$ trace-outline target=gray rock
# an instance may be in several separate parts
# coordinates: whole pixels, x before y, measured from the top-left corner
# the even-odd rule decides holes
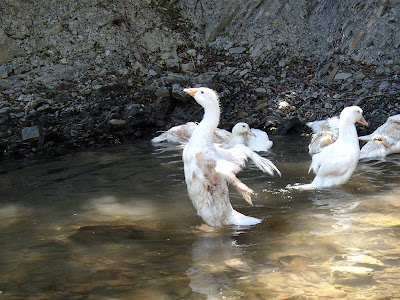
[[[47,101],[46,100],[41,98],[37,98],[30,102],[30,106],[31,108],[36,110],[37,109],[41,106],[47,104]]]
[[[207,29],[206,37],[208,41],[213,41],[229,24],[237,14],[238,13],[240,9],[240,5],[232,5],[221,19],[208,28],[210,29],[208,31]]]
[[[165,60],[167,68],[171,71],[178,72],[180,70],[180,66],[179,59],[177,58],[171,58],[166,60]]]
[[[140,62],[136,61],[133,66],[133,68],[135,72],[140,74],[141,73],[146,75],[147,73],[148,75],[148,71],[147,70]]]
[[[247,75],[250,70],[246,69],[242,70],[241,70],[238,75],[240,77],[245,77],[245,75]]]
[[[10,58],[11,58],[11,55],[9,51],[5,49],[3,49],[0,45],[0,64],[1,64],[5,62]],[[1,42],[1,38],[0,36],[0,40]]]
[[[118,70],[118,74],[124,76],[128,74],[129,72],[130,71],[126,68],[119,68]]]
[[[202,74],[201,74],[195,78],[193,80],[194,83],[197,84],[205,86],[209,86],[213,81],[217,73],[218,72],[207,72]]]
[[[350,73],[337,73],[334,78],[335,81],[344,80],[345,80],[351,77],[353,75]]]
[[[38,112],[42,112],[51,110],[51,109],[50,105],[46,103],[46,104],[41,105],[41,106],[36,109]]]
[[[285,59],[281,59],[278,64],[279,67],[285,67],[286,65],[286,60]]]
[[[234,54],[240,54],[246,51],[246,48],[244,47],[234,47],[229,49],[229,53]]]
[[[166,52],[161,54],[161,59],[164,60],[172,59],[177,58],[177,56],[176,52]]]
[[[264,88],[257,88],[256,87],[255,92],[258,97],[262,97],[267,95],[267,90]]]
[[[4,79],[8,77],[12,70],[12,68],[10,66],[6,65],[1,65],[0,68],[0,79]]]
[[[184,75],[175,73],[170,73],[166,76],[161,79],[167,84],[178,84],[185,85],[186,83],[186,78]]]
[[[188,50],[187,51],[187,55],[191,57],[196,57],[196,50],[194,49],[190,49]]]
[[[149,75],[152,76],[157,76],[158,74],[156,70],[152,69],[151,68],[148,72]]]
[[[355,74],[354,77],[355,80],[363,80],[366,76],[366,75],[360,72],[359,72]]]
[[[391,84],[387,81],[382,81],[379,85],[378,90],[381,91],[385,90],[389,88]]]
[[[182,72],[183,72],[187,73],[192,71],[196,68],[195,67],[194,63],[193,63],[189,62],[191,63],[181,64],[181,68]]]
[[[55,96],[55,100],[60,103],[64,103],[70,101],[71,99],[71,97],[66,93],[61,93],[63,94],[59,94]]]
[[[379,66],[376,70],[377,71],[375,71],[377,75],[381,75],[385,73],[385,68],[383,66]]]
[[[162,88],[157,89],[155,93],[155,95],[157,98],[160,97],[169,97],[170,95],[169,89],[165,87],[160,87]]]
[[[38,126],[34,126],[30,127],[26,127],[22,129],[22,139],[25,141],[35,141],[39,139],[41,135],[41,128]]]
[[[183,93],[183,87],[179,84],[174,84],[172,87],[172,91],[171,93],[172,97],[181,101],[188,101],[186,100],[190,99],[190,95],[189,97],[184,91]]]
[[[0,109],[0,115],[5,114],[9,114],[7,113],[11,112],[11,108],[9,107],[4,107]]]
[[[122,127],[126,125],[127,123],[127,121],[126,120],[118,119],[112,119],[108,121],[108,123],[116,127]]]

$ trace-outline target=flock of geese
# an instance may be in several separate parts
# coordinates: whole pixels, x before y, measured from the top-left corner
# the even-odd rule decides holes
[[[204,110],[204,116],[200,123],[191,122],[174,127],[152,139],[152,143],[170,142],[184,144],[183,157],[185,179],[189,196],[199,216],[210,226],[220,228],[226,225],[255,225],[262,220],[244,215],[234,210],[230,202],[228,184],[232,184],[248,203],[252,205],[251,196],[254,192],[235,176],[244,167],[247,160],[251,159],[260,170],[271,175],[281,174],[277,167],[269,160],[255,153],[259,151],[266,151],[273,146],[273,142],[269,140],[267,133],[257,129],[251,129],[247,123],[239,123],[234,126],[231,132],[218,128],[220,117],[220,106],[218,93],[211,89],[202,87],[184,89],[184,92],[193,97]],[[308,172],[313,171],[316,175],[308,187],[321,188],[344,184],[348,182],[354,171],[360,158],[381,158],[393,153],[400,153],[400,114],[388,118],[387,122],[378,128],[370,135],[358,137],[355,125],[357,122],[363,125],[368,126],[362,114],[362,109],[357,106],[351,106],[343,109],[339,117],[333,117],[326,120],[310,122],[306,124],[312,129],[313,134],[309,147],[309,153],[313,159]],[[367,141],[360,151],[359,140]]]

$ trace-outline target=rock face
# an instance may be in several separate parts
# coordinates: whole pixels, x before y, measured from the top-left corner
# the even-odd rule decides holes
[[[187,86],[206,85],[217,90],[224,102],[221,126],[229,130],[240,118],[257,128],[266,129],[272,134],[285,134],[304,131],[304,122],[336,114],[346,105],[357,104],[363,107],[373,129],[385,121],[388,115],[399,113],[399,90],[400,59],[399,55],[400,35],[398,28],[400,17],[400,2],[387,0],[353,1],[346,0],[336,1],[325,0],[253,1],[249,4],[239,0],[189,0],[169,1],[161,0],[75,1],[45,0],[41,1],[7,0],[0,3],[0,134],[0,149],[5,156],[26,156],[32,153],[29,147],[35,147],[37,154],[49,152],[57,154],[63,149],[84,147],[107,143],[119,143],[123,139],[131,137],[135,138],[188,121],[198,121],[201,115],[179,89]],[[20,130],[35,126],[42,128],[39,139],[29,143],[21,143]],[[281,108],[279,104],[286,102],[288,106]]]
[[[295,1],[253,1],[249,3],[238,0],[201,1],[203,5],[193,5],[193,0],[182,1],[185,8],[185,15],[189,14],[194,25],[198,28],[205,26],[205,39],[215,46],[227,49],[233,46],[249,45],[253,57],[260,62],[277,51],[291,52],[292,54],[305,53],[327,58],[336,53],[350,55],[353,59],[370,63],[375,63],[383,58],[385,52],[395,53],[400,43],[400,37],[397,29],[400,10],[398,1],[377,1],[309,1],[305,0]]]

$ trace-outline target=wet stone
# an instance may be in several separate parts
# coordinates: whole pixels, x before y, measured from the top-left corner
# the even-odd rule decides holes
[[[301,272],[300,275],[306,280],[313,283],[319,283],[321,280],[320,276],[316,273],[312,271],[305,270]]]
[[[371,256],[362,254],[354,254],[350,255],[336,255],[330,260],[332,264],[339,265],[359,264],[364,266],[367,265],[371,267],[383,267],[384,263],[381,261]]]
[[[330,298],[339,299],[343,298],[347,296],[347,294],[346,292],[335,288],[330,286],[326,286],[328,287],[322,287],[322,288],[318,290],[318,295],[319,297]]]
[[[349,284],[363,281],[368,280],[373,278],[374,269],[370,268],[351,266],[333,266],[335,267],[331,267],[331,276],[334,282],[340,284]]]

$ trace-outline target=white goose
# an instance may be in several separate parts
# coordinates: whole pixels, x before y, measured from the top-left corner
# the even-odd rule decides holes
[[[150,140],[154,143],[168,142],[175,143],[180,143],[182,144],[187,142],[190,138],[194,130],[197,126],[197,123],[193,122],[188,122],[188,123],[180,125],[175,126],[155,137]]]
[[[267,133],[258,129],[251,129],[247,123],[241,122],[233,126],[232,132],[218,128],[214,131],[213,142],[219,144],[224,148],[230,148],[238,144],[243,144],[249,147],[254,151],[267,151],[273,146],[273,142],[269,140]],[[175,126],[164,132],[158,136],[154,137],[151,141],[155,143],[167,142],[184,144],[187,143],[198,124],[193,122],[189,122],[185,124]]]
[[[309,145],[308,144],[309,153],[311,156],[318,153],[325,147],[333,143],[337,140],[339,129],[339,118],[336,116],[324,120],[309,122],[305,124],[311,128],[313,133],[311,141]]]
[[[249,157],[262,171],[273,175],[273,171],[280,173],[274,164],[268,160],[260,156],[243,144],[239,144],[230,149],[224,149],[218,146],[214,145],[213,140],[214,131],[216,130],[219,122],[220,113],[219,100],[217,93],[211,89],[202,87],[204,88],[196,88],[186,89],[183,91],[192,96],[204,109],[204,115],[202,120],[196,128],[192,135],[183,152],[184,172],[189,196],[199,216],[210,226],[219,228],[225,225],[253,225],[262,221],[256,218],[246,216],[233,209],[229,199],[228,182],[232,184],[242,195],[245,200],[252,205],[251,194],[254,192],[238,179],[235,174],[239,172]]]
[[[311,184],[312,187],[326,187],[343,184],[347,183],[354,171],[359,160],[360,150],[358,138],[355,123],[357,122],[367,126],[369,125],[365,120],[362,114],[362,109],[357,106],[345,107],[340,115],[339,126],[339,134],[336,142],[323,148],[320,153],[314,154],[312,157],[312,162],[309,169],[309,173],[312,170],[316,175]]]
[[[237,123],[233,128],[231,133],[230,134],[227,130],[225,135],[223,135],[218,131],[222,131],[223,130],[217,128],[216,132],[214,133],[214,137],[213,142],[219,144],[223,148],[228,149],[233,147],[238,144],[242,144],[248,146],[249,138],[251,136],[255,136],[255,135],[251,130],[248,124],[243,122],[240,123]]]
[[[194,122],[188,122],[188,123],[180,125],[175,126],[164,132],[158,136],[154,137],[151,141],[154,143],[168,142],[185,144],[187,143],[198,124]],[[242,123],[238,123],[233,127],[232,132],[223,129],[217,128],[214,133],[213,142],[216,143],[226,145],[231,144],[236,137],[237,143],[247,143],[247,140],[243,135],[249,131],[250,129],[246,123]],[[243,124],[245,124],[246,128],[243,127]],[[236,144],[235,142],[232,146]]]
[[[364,159],[383,158],[390,154],[400,153],[400,141],[396,141],[391,138],[387,136],[380,135],[376,135],[362,147],[360,153],[360,159]]]
[[[266,151],[273,147],[273,143],[269,138],[267,133],[259,129],[256,129],[252,128],[251,131],[252,134],[248,134],[248,147],[252,149],[254,151]]]
[[[390,116],[385,123],[380,126],[372,133],[368,135],[364,136],[360,136],[359,139],[365,141],[371,141],[376,136],[385,136],[390,138],[394,140],[395,141],[400,141],[400,114]]]
[[[323,148],[332,144],[337,140],[337,135],[330,131],[322,131],[315,134],[313,134],[310,144],[308,146],[308,151],[311,156],[318,153],[322,151]]]
[[[329,118],[325,120],[320,120],[311,122],[307,122],[306,125],[311,128],[314,134],[323,131],[331,131],[335,133],[336,135],[338,134],[339,122],[339,117],[335,116]]]

